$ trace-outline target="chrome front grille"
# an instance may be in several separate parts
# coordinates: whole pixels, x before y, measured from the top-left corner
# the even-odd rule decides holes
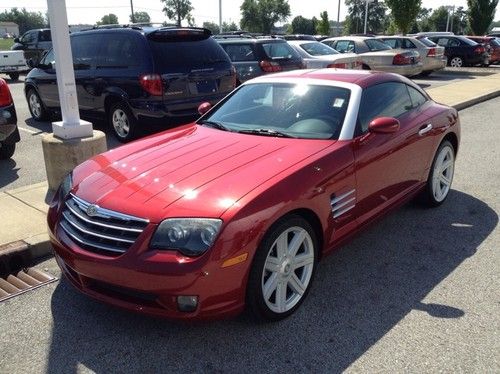
[[[109,210],[87,202],[71,194],[65,203],[60,222],[60,226],[71,239],[81,247],[86,250],[96,253],[114,256],[124,253],[137,239],[149,222],[148,220],[132,216]]]

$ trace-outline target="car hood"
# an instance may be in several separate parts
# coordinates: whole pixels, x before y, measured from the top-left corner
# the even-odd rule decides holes
[[[159,222],[167,217],[219,217],[230,207],[252,190],[264,184],[279,174],[287,175],[296,165],[334,143],[332,140],[309,140],[250,135],[227,132],[195,125],[190,125],[162,133],[118,148],[97,156],[82,164],[73,171],[74,186],[73,193],[84,200],[112,210],[148,219],[152,222]]]

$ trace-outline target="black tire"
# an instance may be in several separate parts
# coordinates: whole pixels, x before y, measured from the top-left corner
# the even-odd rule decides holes
[[[264,237],[257,250],[252,263],[247,288],[247,307],[248,311],[253,318],[259,321],[277,321],[286,318],[296,311],[307,296],[312,284],[317,266],[318,252],[318,243],[315,232],[311,225],[303,218],[297,215],[290,215],[276,222],[268,231]],[[273,251],[277,251],[277,246],[274,245],[280,235],[290,235],[284,233],[289,229],[298,230],[309,235],[310,241],[306,238],[296,253],[308,256],[311,263],[301,268],[294,269],[293,264],[286,260],[278,267],[283,270],[277,276],[278,282],[284,283],[285,295],[285,303],[290,290],[291,308],[282,312],[277,312],[272,310],[265,299],[263,290],[266,276],[265,264],[268,257]],[[291,288],[287,280],[280,280],[288,276],[293,276],[293,274],[297,275],[298,279],[304,279],[305,287],[305,291],[300,295]],[[269,294],[271,299],[274,294],[275,302],[278,303],[277,299],[278,285],[273,293]],[[288,271],[283,265],[290,264]],[[308,266],[312,264],[312,268]]]
[[[38,121],[44,121],[49,118],[49,114],[43,102],[38,94],[35,89],[31,88],[27,90],[26,98],[28,103],[28,107],[31,114],[34,119]]]
[[[458,67],[458,68],[466,66],[465,65],[465,63],[462,57],[458,56],[452,56],[448,61],[448,65],[452,67]]]
[[[421,77],[427,77],[434,71],[430,70],[427,70],[429,71],[422,71],[420,74]]]
[[[453,178],[455,159],[455,150],[452,144],[446,140],[441,143],[437,150],[433,160],[425,188],[420,197],[421,202],[427,206],[434,207],[441,205],[445,201],[449,194]],[[436,192],[436,188],[442,189],[442,182],[439,182],[439,186],[436,186],[435,181],[435,176],[437,179],[439,175],[443,175],[444,170],[440,171],[436,164],[441,162],[440,158],[443,152],[447,152],[451,159],[452,164],[451,175],[446,177],[449,179],[449,184],[443,197]]]
[[[128,142],[132,140],[136,137],[137,129],[137,123],[135,118],[126,104],[122,102],[116,102],[110,106],[109,110],[107,115],[109,124],[115,136],[120,142],[124,143]]]
[[[8,159],[12,157],[15,151],[16,144],[14,143],[10,144],[0,143],[0,159]]]
[[[9,73],[9,76],[11,80],[16,81],[19,79],[19,73]]]

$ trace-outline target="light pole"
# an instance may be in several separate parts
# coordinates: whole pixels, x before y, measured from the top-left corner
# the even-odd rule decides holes
[[[364,29],[364,34],[368,33],[367,32],[367,26],[368,10],[368,4],[373,2],[376,0],[366,0],[365,11]]]
[[[222,0],[219,0],[219,32],[221,35],[223,31],[222,24]]]
[[[339,18],[340,20],[340,2],[341,4],[340,0],[338,0],[338,6],[337,21],[337,29],[339,29],[340,25]],[[340,35],[340,30],[338,34]]]
[[[133,0],[130,0],[131,12],[131,19],[132,23],[135,23],[135,17],[133,7]]]
[[[444,7],[447,9],[447,20],[446,27],[446,31],[447,33],[449,28],[450,14],[450,9],[452,10],[451,23],[451,29],[453,29],[453,20],[454,10],[455,6],[448,6]]]

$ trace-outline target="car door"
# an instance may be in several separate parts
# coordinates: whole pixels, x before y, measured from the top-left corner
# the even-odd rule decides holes
[[[420,186],[432,147],[427,143],[434,140],[428,136],[432,129],[426,122],[427,118],[421,104],[415,107],[411,100],[407,85],[401,82],[385,82],[368,88],[364,90],[359,110],[357,136],[354,142],[357,200],[356,213],[360,223],[368,220],[390,204],[398,200],[414,189]],[[394,117],[400,121],[400,129],[393,133],[375,133],[368,131],[368,124],[377,117]]]
[[[49,108],[55,108],[59,107],[59,99],[57,82],[54,50],[52,49],[44,56],[38,65],[37,68],[36,74],[31,74],[31,78],[34,82],[40,97],[45,106]]]
[[[36,63],[39,61],[36,59],[37,55],[35,47],[37,40],[37,31],[28,31],[22,36],[20,40],[20,44],[22,44],[22,48],[24,51],[24,56],[26,60],[31,59]]]

